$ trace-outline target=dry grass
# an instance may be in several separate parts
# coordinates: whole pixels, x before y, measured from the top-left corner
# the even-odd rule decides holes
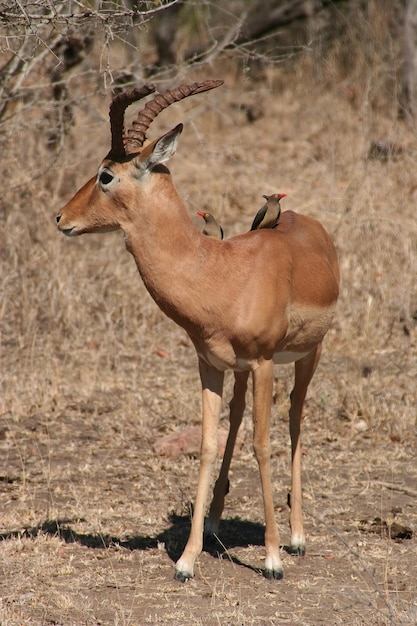
[[[248,436],[242,456],[234,460],[231,489],[220,537],[226,548],[223,559],[213,558],[220,544],[201,554],[195,579],[183,587],[172,581],[173,565],[187,535],[189,502],[193,500],[199,459],[183,458],[174,463],[154,456],[151,443],[160,435],[200,421],[200,405],[196,358],[187,337],[158,311],[140,281],[119,233],[68,240],[57,234],[53,215],[94,170],[108,148],[107,102],[91,93],[76,107],[76,123],[61,152],[52,158],[40,135],[28,127],[21,150],[14,150],[15,137],[4,138],[10,166],[5,165],[0,227],[1,372],[0,423],[2,462],[0,467],[1,541],[0,622],[6,626],[21,624],[163,624],[256,625],[289,624],[411,624],[417,621],[415,539],[398,542],[361,530],[360,520],[395,519],[416,530],[415,490],[417,261],[415,206],[416,130],[400,123],[388,112],[374,109],[360,92],[352,103],[337,86],[327,90],[307,77],[312,70],[300,64],[289,73],[275,68],[264,84],[227,78],[224,89],[174,107],[157,122],[155,134],[184,120],[186,128],[170,170],[192,213],[204,207],[218,216],[228,236],[247,230],[265,192],[288,192],[282,205],[320,219],[336,241],[343,277],[338,315],[326,339],[322,361],[309,392],[305,433],[304,479],[309,550],[304,560],[284,555],[285,579],[278,584],[266,581],[254,571],[262,566],[262,510],[257,470]],[[277,374],[272,440],[277,512],[284,543],[288,540],[286,498],[289,481],[289,452],[286,410],[292,370],[283,367]],[[371,141],[392,140],[404,147],[401,157],[384,162],[366,159]],[[248,123],[242,106],[260,100],[265,114],[253,124]],[[28,123],[24,109],[15,123]],[[219,68],[203,73],[219,76]],[[163,348],[168,358],[156,355]]]

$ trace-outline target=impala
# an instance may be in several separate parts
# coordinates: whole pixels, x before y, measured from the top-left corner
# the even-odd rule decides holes
[[[302,508],[300,436],[303,404],[308,386],[318,363],[323,339],[332,321],[339,290],[339,269],[334,245],[320,222],[291,211],[282,212],[278,228],[257,230],[222,241],[202,234],[193,223],[164,163],[174,154],[183,125],[179,125],[152,142],[146,140],[146,133],[155,116],[172,103],[221,85],[223,80],[181,86],[157,95],[140,110],[130,129],[124,131],[124,112],[127,106],[153,92],[153,85],[118,94],[110,105],[111,149],[94,175],[61,210],[56,219],[60,231],[69,236],[123,229],[127,249],[133,256],[145,285],[158,306],[187,332],[196,349],[202,386],[202,435],[200,469],[190,535],[182,555],[176,563],[175,578],[183,582],[193,577],[195,562],[203,547],[204,515],[217,448],[217,431],[221,408],[224,373],[228,368],[235,371],[234,395],[230,405],[230,430],[220,473],[216,480],[205,532],[217,532],[228,488],[228,474],[235,440],[243,415],[248,376],[253,373],[253,445],[260,472],[265,514],[265,577],[279,579],[283,574],[280,552],[280,538],[274,514],[270,466],[270,422],[274,364],[295,363],[295,379],[289,409],[292,460],[290,510],[291,552],[302,555],[305,551]]]

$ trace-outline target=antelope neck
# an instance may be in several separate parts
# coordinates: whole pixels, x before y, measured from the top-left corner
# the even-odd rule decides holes
[[[126,239],[126,247],[133,256],[140,274],[148,291],[161,309],[175,321],[186,328],[203,323],[198,293],[203,289],[202,282],[207,256],[207,244],[219,243],[204,236],[193,223],[179,196],[174,197],[170,193],[170,198],[158,198],[144,209],[139,207],[128,224],[122,226]]]

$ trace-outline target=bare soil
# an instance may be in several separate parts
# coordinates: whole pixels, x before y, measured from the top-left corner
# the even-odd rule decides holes
[[[298,559],[284,550],[289,540],[287,497],[289,483],[288,397],[292,378],[292,367],[277,368],[271,433],[276,515],[282,532],[284,580],[271,582],[263,578],[263,514],[258,471],[252,452],[249,392],[244,444],[232,464],[231,487],[218,539],[207,542],[197,564],[195,578],[184,585],[173,581],[173,567],[187,539],[199,465],[198,455],[183,455],[174,460],[156,454],[153,446],[161,436],[200,423],[200,399],[196,355],[186,335],[160,313],[143,287],[120,233],[86,236],[69,241],[56,232],[54,214],[96,168],[108,149],[107,102],[91,93],[78,112],[76,124],[59,157],[39,179],[29,178],[24,159],[35,166],[41,138],[29,136],[25,155],[15,155],[17,167],[10,169],[0,226],[1,356],[0,441],[0,624],[5,625],[234,625],[376,625],[417,623],[416,330],[417,311],[415,206],[417,194],[415,129],[397,120],[393,112],[374,110],[361,92],[353,104],[337,84],[327,90],[307,80],[300,67],[291,74],[278,69],[262,84],[225,75],[226,87],[172,107],[157,120],[153,136],[183,120],[186,126],[177,153],[169,167],[192,215],[205,208],[216,215],[228,236],[247,230],[266,193],[287,192],[281,206],[319,218],[334,238],[340,258],[342,285],[339,307],[306,401],[303,470],[307,541],[307,556]],[[371,141],[389,141],[402,145],[401,154],[368,159]],[[222,426],[226,426],[232,379],[227,377]],[[263,115],[250,123],[245,110],[261,103]]]

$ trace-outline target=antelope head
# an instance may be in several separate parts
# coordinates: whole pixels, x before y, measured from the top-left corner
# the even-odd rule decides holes
[[[129,220],[129,212],[132,206],[131,199],[135,197],[135,206],[144,206],[147,202],[146,198],[156,184],[155,175],[163,176],[170,173],[163,164],[174,154],[183,125],[179,124],[167,133],[152,142],[146,141],[146,133],[151,123],[160,112],[171,104],[185,98],[214,88],[223,84],[223,80],[210,80],[205,82],[186,85],[158,94],[142,108],[128,130],[124,130],[124,114],[127,107],[133,103],[153,93],[156,89],[152,84],[117,94],[110,105],[111,149],[98,168],[97,174],[90,179],[61,210],[56,219],[58,227],[65,235],[72,236],[95,232],[105,232],[122,228]]]

